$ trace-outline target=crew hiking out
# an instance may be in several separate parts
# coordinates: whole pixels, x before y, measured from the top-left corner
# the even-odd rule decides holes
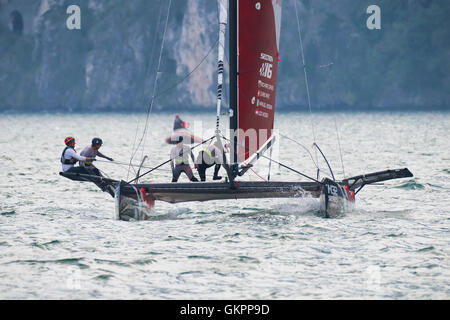
[[[87,174],[86,170],[82,167],[75,167],[75,164],[79,161],[94,161],[95,159],[88,157],[79,155],[76,153],[75,146],[76,142],[74,137],[69,136],[65,138],[65,142],[66,146],[62,153],[60,160],[62,164],[62,171],[72,173],[80,173]]]

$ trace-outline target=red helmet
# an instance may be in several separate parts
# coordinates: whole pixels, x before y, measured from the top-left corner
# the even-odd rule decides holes
[[[70,144],[75,142],[75,138],[70,136],[65,138],[65,143],[66,145],[70,145]]]

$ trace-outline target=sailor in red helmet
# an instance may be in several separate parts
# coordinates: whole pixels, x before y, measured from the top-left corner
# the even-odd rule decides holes
[[[79,161],[92,161],[96,159],[88,157],[81,156],[76,153],[75,146],[75,138],[70,136],[65,138],[66,147],[62,153],[61,158],[62,168],[63,172],[86,173],[86,170],[82,167],[73,167]]]

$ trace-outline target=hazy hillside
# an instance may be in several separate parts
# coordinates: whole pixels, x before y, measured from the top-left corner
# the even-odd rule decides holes
[[[145,110],[152,95],[169,0],[0,0],[0,110],[34,111],[45,110],[118,110]],[[450,0],[297,0],[307,62],[313,108],[320,109],[333,107],[354,109],[403,107],[450,108]],[[216,70],[217,8],[215,0],[172,0],[157,89],[160,95],[154,108],[183,110],[195,107],[214,108]],[[306,96],[293,0],[283,0],[283,13],[277,100],[279,109],[295,108],[306,110]],[[381,30],[368,30],[366,9],[371,3],[381,7]],[[68,5],[77,4],[81,9],[81,30],[68,30],[66,25]],[[190,77],[172,89],[167,91],[198,66],[205,59]]]

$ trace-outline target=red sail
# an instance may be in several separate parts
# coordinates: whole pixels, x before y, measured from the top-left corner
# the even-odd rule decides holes
[[[258,1],[240,0],[238,4],[238,120],[238,156],[239,162],[245,161],[262,147],[271,136],[274,122],[276,86],[279,50],[279,38],[281,21],[281,0],[262,0]]]

